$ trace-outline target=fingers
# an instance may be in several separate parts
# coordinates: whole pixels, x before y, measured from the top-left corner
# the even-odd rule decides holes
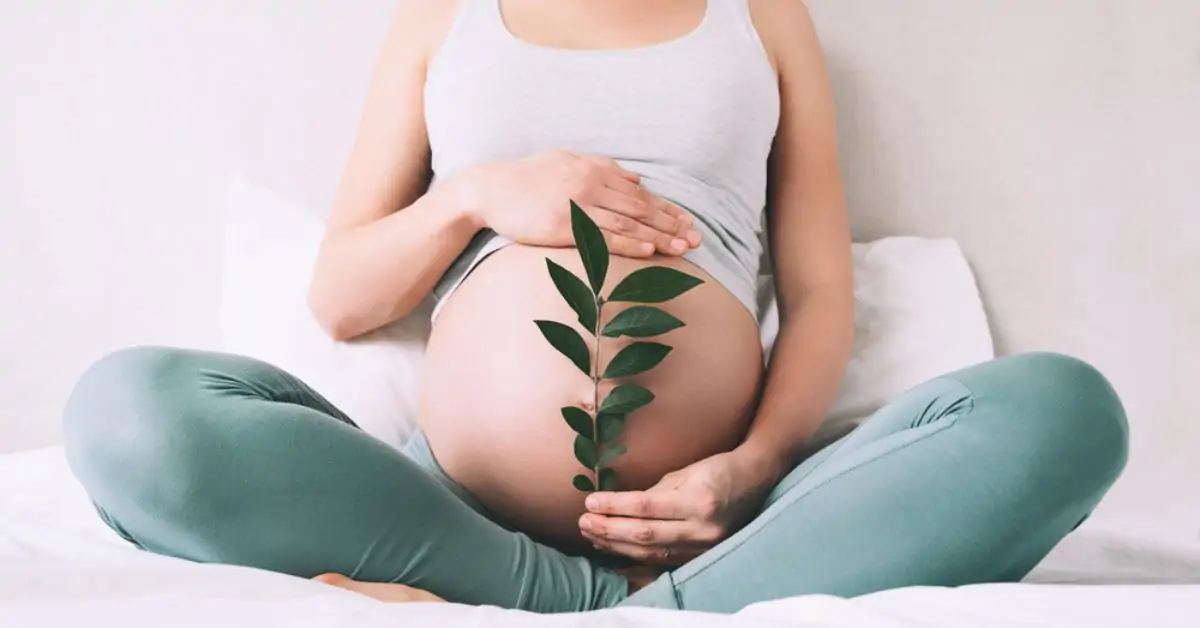
[[[579,523],[581,532],[591,540],[649,547],[664,546],[706,546],[710,547],[720,541],[724,535],[722,529],[714,524],[694,521],[658,520],[595,515],[590,513],[582,515]]]
[[[675,204],[649,191],[644,187],[614,176],[605,179],[605,188],[596,192],[597,204],[636,219],[658,230],[684,239],[693,249],[701,244],[701,234],[694,229],[694,217]]]
[[[616,255],[633,258],[647,258],[652,256],[655,252],[656,248],[653,243],[642,241],[631,237],[602,230],[603,235],[610,253]]]
[[[658,248],[661,240],[669,241],[669,237],[658,234],[654,230],[639,224],[635,220],[597,206],[587,206],[585,211],[601,231],[611,254],[634,258],[646,258],[652,256]]]
[[[628,557],[641,564],[666,567],[676,567],[689,562],[712,548],[713,545],[681,544],[649,546],[589,537],[593,547],[602,552]]]
[[[701,555],[712,547],[690,546],[658,546],[652,547],[600,540],[594,542],[594,547],[603,552],[625,556],[633,559],[643,564],[673,567],[682,565]]]
[[[635,184],[639,182],[641,177],[637,174],[622,167],[615,160],[611,158],[592,155],[578,155],[578,157],[602,167],[612,172],[622,179]]]
[[[656,250],[665,255],[680,255],[701,244],[701,234],[694,229],[694,218],[680,207],[638,185],[641,176],[625,169],[611,158],[570,153],[572,157],[594,164],[606,173],[601,176],[602,186],[591,191],[588,199],[593,209],[604,210],[619,215],[623,218],[607,217],[608,224],[602,224],[596,215],[592,216],[599,226],[614,233],[653,244]],[[659,233],[653,234],[634,223],[641,225]],[[640,258],[646,254],[632,255]]]
[[[650,192],[644,187],[635,182],[631,182],[616,176],[611,176],[606,178],[604,182],[607,189],[626,198],[625,203],[632,203],[641,211],[657,211],[672,219],[678,231],[670,230],[680,235],[692,227],[692,216],[673,203],[661,197]]]
[[[603,179],[604,185],[609,189],[631,198],[637,198],[640,193],[644,193],[645,189],[640,186],[638,181],[631,181],[614,173],[611,173]]]
[[[653,490],[647,491],[596,492],[587,497],[585,504],[588,511],[595,514],[643,519],[670,520],[683,520],[692,515],[693,508],[689,508],[684,493],[672,490]]]
[[[666,255],[680,255],[687,251],[689,246],[686,240],[658,230],[624,214],[601,207],[596,207],[591,214],[593,219],[601,230],[607,231],[617,235],[625,236],[641,242],[648,243],[656,250]]]
[[[589,513],[582,516],[579,523],[583,536],[599,550],[632,558],[642,563],[658,565],[680,565],[689,561],[715,546],[725,537],[724,531],[716,524],[690,521],[643,519],[598,515]]]
[[[596,205],[632,218],[667,235],[684,240],[694,224],[690,215],[676,213],[681,211],[669,202],[650,193],[640,186],[633,185],[633,193],[628,193],[608,186],[599,190],[595,194]],[[675,211],[667,210],[672,207]]]

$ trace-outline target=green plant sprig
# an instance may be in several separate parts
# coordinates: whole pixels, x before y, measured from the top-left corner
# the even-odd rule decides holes
[[[655,395],[644,387],[631,383],[619,383],[601,402],[599,392],[601,381],[639,375],[659,365],[673,349],[667,344],[638,340],[619,350],[601,373],[601,338],[652,338],[685,326],[682,321],[661,309],[647,305],[628,307],[603,325],[603,306],[615,302],[658,304],[671,300],[702,284],[702,280],[669,267],[649,266],[631,273],[615,287],[607,297],[601,295],[609,266],[610,254],[600,229],[573,200],[570,204],[572,232],[587,278],[587,283],[550,259],[546,260],[550,277],[559,293],[576,314],[578,322],[595,340],[594,361],[584,338],[573,328],[560,322],[544,320],[534,321],[547,341],[593,381],[593,413],[574,405],[561,408],[563,419],[576,434],[574,445],[575,458],[591,473],[575,475],[571,483],[582,492],[616,490],[617,478],[611,464],[628,450],[617,442],[630,414],[652,402]]]

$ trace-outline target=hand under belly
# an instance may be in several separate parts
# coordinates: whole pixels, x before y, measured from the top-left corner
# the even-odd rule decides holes
[[[574,314],[557,293],[546,271],[547,256],[582,277],[577,251],[512,245],[492,254],[474,270],[443,307],[430,338],[423,373],[419,418],[435,457],[450,477],[467,489],[506,524],[562,549],[586,548],[577,526],[585,495],[571,486],[574,475],[589,472],[573,456],[574,433],[559,413],[565,405],[592,407],[594,392],[592,381],[549,345],[532,321],[539,318],[576,325]],[[653,339],[674,349],[656,368],[628,380],[653,391],[656,400],[630,415],[619,442],[629,450],[613,464],[620,490],[642,490],[656,483],[663,475],[711,455],[732,449],[743,438],[756,403],[764,367],[757,326],[743,305],[711,277],[687,261],[674,258],[643,260],[613,257],[604,294],[628,274],[647,265],[669,265],[705,280],[705,284],[661,306],[687,325]],[[604,339],[600,349],[602,367],[629,339]],[[609,304],[603,311],[607,322],[624,304]],[[603,382],[601,396],[614,384]]]

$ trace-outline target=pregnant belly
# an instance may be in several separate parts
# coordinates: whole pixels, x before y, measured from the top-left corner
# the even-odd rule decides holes
[[[547,343],[532,321],[538,318],[574,323],[574,314],[558,295],[545,269],[547,256],[582,277],[582,268],[575,249],[551,249],[513,245],[494,253],[478,266],[445,304],[430,337],[423,374],[419,418],[434,454],[448,475],[471,492],[505,524],[565,550],[585,547],[577,526],[585,495],[571,486],[572,477],[586,471],[573,455],[574,433],[561,417],[560,407],[593,403],[593,382]],[[620,441],[629,451],[613,464],[621,490],[647,489],[667,473],[737,445],[744,435],[756,402],[763,371],[761,347],[756,323],[743,305],[718,283],[686,260],[670,258],[647,260],[613,258],[604,294],[626,275],[648,265],[669,265],[705,280],[705,284],[661,306],[687,324],[656,339],[674,349],[655,369],[626,380],[645,386],[657,396],[653,402],[630,415]],[[629,339],[603,339],[600,349],[602,367]],[[605,305],[605,321],[620,311],[622,304]],[[601,395],[613,385],[604,381]]]

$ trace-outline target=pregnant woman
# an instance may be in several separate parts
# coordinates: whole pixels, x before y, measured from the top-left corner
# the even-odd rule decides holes
[[[348,340],[407,315],[431,293],[437,302],[422,383],[418,431],[402,453],[359,431],[350,418],[295,378],[261,361],[230,355],[143,346],[103,357],[81,378],[64,411],[68,461],[109,526],[142,549],[192,560],[245,565],[308,577],[388,600],[441,600],[552,612],[634,605],[728,612],[762,600],[809,593],[852,595],[908,585],[950,585],[1019,579],[1092,510],[1125,465],[1127,430],[1121,404],[1098,371],[1073,358],[1047,353],[1011,357],[952,373],[908,391],[837,443],[799,460],[838,390],[853,340],[849,235],[837,162],[833,99],[811,17],[799,0],[429,0],[404,3],[385,45],[312,282],[311,308],[332,337]],[[674,350],[657,368],[631,380],[656,392],[656,400],[628,416],[617,490],[583,494],[570,485],[579,468],[559,407],[592,403],[592,381],[546,343],[532,320],[575,321],[546,275],[546,258],[582,275],[569,224],[572,199],[600,226],[614,255],[605,289],[648,265],[668,265],[704,280],[703,285],[662,306],[687,324],[669,335]],[[764,368],[754,301],[765,224],[782,323],[769,368]],[[603,340],[601,363],[625,341]]]

